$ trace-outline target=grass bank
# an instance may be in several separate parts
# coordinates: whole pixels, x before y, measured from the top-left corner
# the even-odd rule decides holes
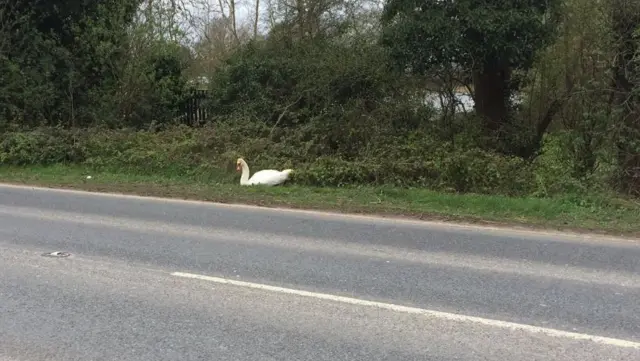
[[[633,200],[626,200],[609,197],[596,197],[589,199],[582,197],[566,197],[545,198],[443,193],[420,189],[384,187],[345,187],[335,188],[288,185],[281,187],[244,187],[224,181],[218,182],[170,173],[156,176],[109,172],[95,172],[86,167],[57,165],[45,167],[0,167],[0,182],[131,194],[203,200],[227,203],[237,203],[358,213],[401,216],[422,219],[433,219],[511,225],[524,225],[539,228],[597,232],[617,235],[640,236],[640,203]]]

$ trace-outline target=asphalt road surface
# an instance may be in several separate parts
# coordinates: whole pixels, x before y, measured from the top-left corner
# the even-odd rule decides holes
[[[40,189],[0,185],[0,361],[29,360],[141,360],[279,360],[365,360],[491,360],[502,361],[569,360],[584,361],[640,361],[640,241],[593,236],[575,236],[315,213]],[[46,257],[48,252],[69,252],[69,257]]]

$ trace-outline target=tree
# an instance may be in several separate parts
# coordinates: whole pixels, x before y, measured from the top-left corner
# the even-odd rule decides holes
[[[0,115],[7,120],[19,120],[25,125],[35,125],[43,123],[64,124],[70,126],[91,123],[95,116],[88,105],[95,98],[92,93],[117,77],[118,64],[125,55],[126,30],[141,0],[67,1],[24,0],[19,2],[11,2],[0,6],[0,35],[3,39],[3,51],[0,57],[0,70],[7,79],[11,79],[9,85],[0,89]]]
[[[400,70],[423,74],[435,68],[461,68],[463,73],[472,79],[476,112],[484,119],[484,130],[492,135],[511,120],[511,97],[520,85],[513,75],[514,71],[530,69],[537,51],[543,47],[552,36],[554,28],[553,16],[555,7],[560,0],[400,0],[387,0],[382,16],[383,26],[382,43],[389,49],[396,65]]]
[[[612,84],[611,103],[615,111],[617,132],[616,143],[616,151],[620,173],[618,178],[619,188],[631,193],[640,194],[640,2],[629,0],[611,0],[612,11],[611,23],[616,51],[612,70],[613,76]]]

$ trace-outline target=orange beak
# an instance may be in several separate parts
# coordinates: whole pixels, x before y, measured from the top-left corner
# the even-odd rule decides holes
[[[241,168],[240,164],[237,164],[236,167],[236,171],[240,171],[241,169]]]

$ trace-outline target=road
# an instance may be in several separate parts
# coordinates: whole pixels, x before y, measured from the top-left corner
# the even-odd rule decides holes
[[[566,360],[587,361],[640,360],[640,241],[543,233],[306,212],[42,189],[1,185],[0,194],[0,360],[235,360],[332,360],[494,360],[498,361]],[[70,252],[70,257],[44,257],[45,252]]]

